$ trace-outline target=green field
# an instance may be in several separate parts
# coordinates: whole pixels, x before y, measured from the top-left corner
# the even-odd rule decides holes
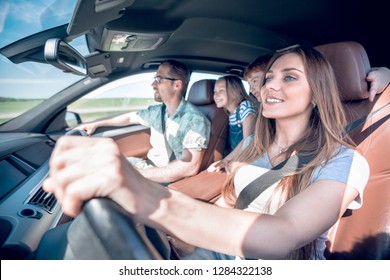
[[[20,100],[16,99],[10,100],[0,99],[0,113],[8,113],[24,111],[34,107],[43,101],[44,100]]]
[[[4,98],[0,97],[0,124],[1,124],[7,121],[12,118],[17,116],[26,111],[36,106],[42,102],[44,100],[40,99],[20,99]]]
[[[82,120],[84,122],[92,121],[98,119],[120,114],[127,112],[141,109],[156,103],[154,99],[136,98],[105,98],[103,99],[80,99],[69,105],[67,110],[79,113]],[[38,100],[2,98],[0,96],[0,124],[5,122],[10,119],[15,117],[45,101],[43,100]]]

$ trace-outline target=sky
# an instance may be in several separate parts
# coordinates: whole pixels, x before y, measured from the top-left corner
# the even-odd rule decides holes
[[[68,22],[70,18],[77,0],[0,0],[0,48],[16,40],[23,38],[40,30],[60,25]]]
[[[73,8],[77,0],[0,0],[0,48],[25,37],[44,29],[49,28],[67,23],[70,19]],[[0,97],[27,98],[46,98],[61,89],[81,78],[81,76],[70,75],[65,75],[61,70],[57,69],[52,66],[35,63],[28,63],[14,64],[1,54],[0,56]]]

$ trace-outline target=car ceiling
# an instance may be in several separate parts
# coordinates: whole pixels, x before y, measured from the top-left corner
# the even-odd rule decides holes
[[[257,57],[297,43],[315,45],[339,41],[358,41],[366,48],[372,66],[390,66],[388,49],[384,43],[380,41],[388,32],[388,25],[385,21],[389,4],[385,1],[373,0],[369,2],[340,0],[302,0],[298,1],[282,0],[228,0],[222,1],[200,0],[104,0],[96,1],[100,6],[95,6],[95,0],[79,1],[69,26],[63,26],[23,40],[2,49],[2,53],[15,63],[31,60],[44,62],[43,53],[44,42],[50,38],[57,37],[68,41],[81,34],[86,34],[89,47],[92,54],[87,57],[88,66],[105,70],[93,72],[95,76],[105,76],[114,72],[125,71],[132,73],[155,68],[161,60],[168,58],[180,59],[193,70],[223,72],[240,74],[240,70]],[[157,34],[165,38],[163,43],[154,50],[136,51],[118,51],[112,52],[105,50],[102,34],[107,35],[107,31],[121,31],[140,35]],[[27,44],[30,50],[24,49]]]

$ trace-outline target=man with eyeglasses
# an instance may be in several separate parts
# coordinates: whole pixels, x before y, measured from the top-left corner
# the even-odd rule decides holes
[[[204,153],[209,141],[211,128],[210,121],[193,105],[185,100],[184,97],[188,86],[190,73],[188,69],[183,63],[173,60],[166,60],[160,64],[152,85],[154,92],[154,100],[163,103],[150,106],[146,109],[135,112],[126,113],[109,119],[81,125],[73,128],[83,130],[90,136],[98,127],[105,126],[124,126],[134,124],[140,124],[151,128],[150,143],[152,147],[148,152],[147,159],[135,158],[127,158],[146,178],[165,184],[176,181],[183,178],[195,175],[198,173]]]

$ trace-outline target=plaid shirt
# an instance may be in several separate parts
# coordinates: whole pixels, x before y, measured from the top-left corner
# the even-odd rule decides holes
[[[192,104],[184,100],[182,100],[174,115],[168,117],[166,110],[165,113],[165,131],[167,142],[164,138],[161,119],[162,108],[162,104],[150,106],[146,109],[138,112],[139,116],[142,120],[141,124],[151,128],[151,134],[150,141],[152,148],[148,153],[148,158],[157,166],[166,166],[169,162],[170,155],[173,151],[176,159],[181,159],[183,154],[183,149],[196,149],[200,151],[207,148],[210,136],[211,126],[210,121]],[[169,147],[165,146],[168,141]]]

